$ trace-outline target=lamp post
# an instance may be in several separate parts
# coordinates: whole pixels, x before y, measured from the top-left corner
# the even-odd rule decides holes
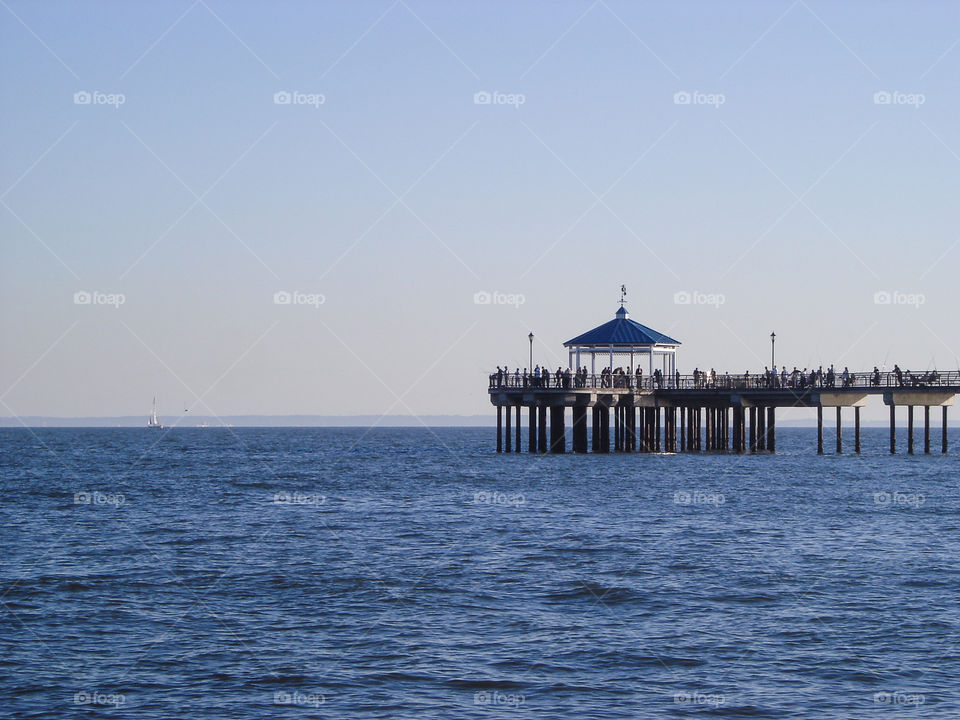
[[[771,332],[770,338],[771,340],[771,367],[775,372],[775,339],[776,337],[775,332]]]
[[[531,331],[528,336],[529,341],[530,353],[529,358],[530,356],[530,363],[528,367],[528,371],[532,374],[533,370],[533,358],[532,351],[534,335]]]

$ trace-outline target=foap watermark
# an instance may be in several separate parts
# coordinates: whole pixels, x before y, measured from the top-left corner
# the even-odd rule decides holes
[[[717,108],[726,103],[726,98],[724,94],[720,93],[706,93],[694,90],[695,91],[679,91],[674,94],[673,99],[674,104],[679,105],[708,105]]]
[[[874,293],[873,298],[873,302],[878,305],[893,305],[914,307],[918,309],[927,302],[924,294],[920,293],[912,293],[895,290],[891,291],[881,290]]]
[[[682,290],[674,293],[673,298],[674,303],[678,305],[687,305],[710,306],[718,309],[721,305],[725,304],[725,295],[718,293],[706,293],[695,290],[691,291]]]
[[[718,693],[705,693],[697,691],[681,691],[674,694],[674,704],[691,705],[707,705],[713,707],[718,707],[726,704],[726,700],[725,695]]]
[[[479,91],[474,93],[473,98],[474,105],[501,105],[512,106],[517,109],[526,102],[525,94],[517,93],[504,93],[495,90],[491,92],[487,91]]]
[[[126,96],[122,93],[105,93],[97,90],[93,91],[81,90],[73,93],[73,103],[76,105],[103,105],[112,106],[117,109],[126,102]]]
[[[294,90],[294,91],[281,90],[273,94],[273,103],[276,105],[304,105],[311,106],[317,109],[326,102],[326,98],[324,94],[318,93],[306,93]]]
[[[878,506],[895,506],[917,508],[925,504],[926,500],[925,495],[921,493],[906,493],[895,490],[891,492],[883,491],[873,493],[874,504]]]
[[[281,691],[274,691],[273,700],[274,705],[282,705],[317,708],[325,704],[326,700],[324,695],[320,693],[293,691]]]
[[[297,491],[291,492],[282,491],[274,494],[272,503],[278,505],[302,505],[318,507],[326,503],[326,496],[324,495],[315,493],[307,494]]]
[[[126,699],[123,694],[115,693],[105,693],[97,691],[81,691],[74,694],[73,699],[74,705],[89,705],[119,707],[126,703]]]
[[[303,305],[318,308],[326,302],[325,295],[317,293],[310,293],[298,291],[289,291],[281,290],[274,293],[273,298],[273,303],[277,305]]]
[[[73,505],[87,505],[102,506],[106,505],[116,507],[126,504],[125,495],[118,493],[105,493],[98,491],[81,491],[73,493]]]
[[[95,290],[91,291],[82,290],[73,293],[73,303],[76,305],[103,305],[118,308],[126,302],[126,298],[124,294],[120,293],[107,293]]]
[[[709,505],[718,507],[726,502],[725,497],[722,493],[698,490],[691,491],[676,491],[674,494],[674,504],[683,505]]]
[[[922,93],[907,93],[899,91],[892,91],[883,90],[873,93],[873,103],[876,105],[903,105],[912,106],[918,108],[926,102],[926,96]]]
[[[880,691],[873,694],[874,702],[877,705],[919,706],[925,704],[925,695],[921,693],[909,693],[902,691]]]
[[[474,305],[502,305],[511,306],[518,308],[525,303],[525,295],[517,293],[505,293],[497,291],[485,291],[481,290],[474,293],[473,298]]]
[[[495,690],[485,690],[474,693],[473,702],[474,706],[489,706],[513,708],[517,708],[525,703],[525,695],[517,693],[505,693]]]
[[[518,508],[525,504],[525,496],[521,493],[505,493],[494,491],[478,491],[473,494],[473,504],[497,505],[501,506]]]

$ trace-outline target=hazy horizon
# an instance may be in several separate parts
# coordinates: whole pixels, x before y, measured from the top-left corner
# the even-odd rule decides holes
[[[168,407],[216,417],[244,415],[492,416],[485,374],[497,365],[527,366],[531,333],[535,364],[567,365],[562,342],[612,318],[624,283],[631,317],[681,341],[679,370],[763,371],[775,330],[777,365],[960,369],[955,194],[960,167],[958,5],[942,3],[702,2],[652,6],[607,2],[449,4],[409,1],[323,5],[202,2],[84,4],[11,2],[0,9],[6,103],[0,121],[5,150],[0,172],[0,352],[0,414],[5,418],[146,416],[154,394]],[[883,421],[887,410],[877,398],[864,409],[863,420]]]

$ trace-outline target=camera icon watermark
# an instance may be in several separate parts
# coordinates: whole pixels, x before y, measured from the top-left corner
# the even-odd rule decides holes
[[[697,691],[681,691],[674,694],[673,698],[675,704],[690,705],[707,705],[715,708],[726,704],[726,700],[725,695],[720,693],[705,693]]]
[[[525,695],[517,693],[505,693],[495,690],[485,690],[474,693],[473,700],[473,705],[478,706],[505,707],[515,709],[519,707],[525,703]]]
[[[320,693],[307,693],[296,690],[292,691],[281,691],[274,691],[273,700],[274,705],[285,705],[317,708],[325,704],[326,700],[325,696]]]
[[[473,504],[479,504],[494,505],[517,508],[525,504],[525,496],[521,493],[505,493],[494,491],[480,491],[473,494]]]
[[[76,105],[103,105],[112,106],[117,109],[126,102],[126,98],[124,94],[120,93],[106,93],[99,91],[91,91],[81,90],[73,93],[73,103]]]
[[[902,691],[880,691],[873,694],[873,698],[876,705],[918,706],[925,704],[926,700],[924,693],[909,693]]]
[[[326,302],[325,295],[317,293],[307,293],[295,290],[293,291],[280,290],[273,294],[273,303],[276,305],[303,305],[318,308]]]
[[[920,493],[906,493],[895,490],[891,492],[883,491],[873,493],[874,504],[878,506],[891,506],[918,508],[926,503],[926,498],[924,494]]]
[[[126,298],[124,294],[120,293],[106,293],[98,291],[88,291],[83,290],[73,293],[73,304],[78,305],[103,305],[118,308],[126,302]]]
[[[74,705],[86,705],[120,707],[126,703],[126,698],[123,694],[115,693],[104,693],[96,691],[81,691],[74,694],[73,699]]]
[[[695,91],[679,91],[673,94],[673,101],[675,105],[705,105],[712,106],[718,109],[722,105],[726,103],[726,98],[724,94],[720,93],[706,93],[694,90]]]
[[[474,305],[503,305],[518,308],[525,303],[526,299],[523,294],[515,293],[505,293],[497,291],[488,291],[482,290],[474,293],[473,298]]]
[[[682,290],[674,293],[673,298],[674,305],[693,305],[713,307],[717,309],[726,302],[725,295],[718,293],[706,293],[695,290],[692,291]]]
[[[898,91],[890,91],[883,90],[873,93],[873,103],[876,105],[903,105],[912,106],[917,109],[926,102],[926,96],[922,93],[906,93]]]
[[[119,493],[105,493],[98,491],[81,491],[73,493],[73,505],[89,505],[100,506],[107,505],[115,507],[119,507],[125,504],[126,500],[124,495]]]
[[[278,505],[305,505],[318,507],[326,503],[326,496],[321,494],[314,493],[310,494],[305,494],[298,491],[291,492],[281,491],[274,494],[272,503]]]
[[[721,493],[696,490],[692,491],[676,491],[674,494],[674,504],[681,505],[705,505],[718,507],[726,502],[726,497]]]
[[[311,106],[317,109],[326,102],[326,98],[324,94],[320,93],[306,93],[298,91],[290,91],[282,90],[274,93],[272,102],[276,105],[304,105]]]
[[[922,305],[926,304],[926,296],[922,293],[912,293],[895,290],[891,291],[883,290],[879,290],[873,294],[873,302],[877,305],[889,305],[913,307],[918,310]]]
[[[517,109],[526,102],[526,98],[524,94],[518,93],[505,93],[497,91],[479,91],[474,93],[473,98],[474,105],[502,105],[511,106]]]

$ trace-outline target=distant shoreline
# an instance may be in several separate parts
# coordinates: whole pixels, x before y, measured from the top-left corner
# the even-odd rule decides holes
[[[159,417],[165,429],[272,428],[465,428],[473,427],[496,428],[496,414],[483,415],[428,415],[418,416],[400,415],[381,416],[369,415],[339,416],[283,415],[253,415],[213,417],[207,416],[173,417]],[[140,428],[147,429],[145,416],[83,417],[24,416],[19,418],[13,417],[0,417],[0,428]],[[816,420],[812,419],[778,421],[778,427],[816,428]],[[862,428],[888,428],[887,421],[862,421]],[[906,422],[898,418],[897,427],[907,427]],[[827,422],[824,427],[832,431],[832,423]],[[938,422],[933,425],[939,430]]]

